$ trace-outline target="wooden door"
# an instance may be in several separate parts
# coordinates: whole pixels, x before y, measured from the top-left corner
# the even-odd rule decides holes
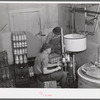
[[[25,31],[27,34],[28,52],[28,57],[33,57],[37,55],[41,47],[42,43],[42,39],[40,36],[39,38],[35,36],[35,35],[41,31],[42,21],[41,10],[39,9],[34,10],[32,9],[23,9],[25,10],[10,11],[10,17],[11,31]]]

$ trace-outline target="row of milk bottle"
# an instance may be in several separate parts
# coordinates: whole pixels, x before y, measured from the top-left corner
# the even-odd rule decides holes
[[[26,55],[18,55],[20,56],[16,55],[15,58],[15,64],[21,64],[25,63],[23,64],[27,63],[27,59]]]
[[[27,47],[27,42],[26,41],[24,42],[14,42],[13,45],[14,48],[25,47]]]
[[[26,34],[24,33],[20,34],[13,34],[12,39],[14,41],[23,41],[27,40]]]
[[[14,49],[14,55],[18,55],[27,54],[27,48],[22,48],[24,49]]]

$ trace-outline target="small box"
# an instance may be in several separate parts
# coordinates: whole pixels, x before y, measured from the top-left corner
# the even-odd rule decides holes
[[[57,82],[55,81],[48,81],[44,82],[44,88],[57,88]]]

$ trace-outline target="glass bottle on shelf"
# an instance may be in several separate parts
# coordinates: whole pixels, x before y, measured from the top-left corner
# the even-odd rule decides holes
[[[17,50],[15,48],[14,53],[15,56],[17,54]]]
[[[19,64],[19,58],[17,54],[15,57],[15,64]]]
[[[25,47],[27,47],[27,42],[25,40]]]
[[[27,40],[26,35],[25,33],[24,36],[24,40]]]
[[[21,54],[19,60],[21,65],[22,63],[23,65],[23,58]]]
[[[21,56],[22,53],[22,49],[19,50]]]
[[[14,41],[13,46],[15,49],[16,47],[16,43]]]
[[[22,42],[22,47],[24,47],[24,42]]]
[[[21,42],[19,42],[19,47],[21,47]]]
[[[18,41],[18,35],[16,33],[16,41]]]
[[[27,58],[25,54],[24,57],[24,63],[27,63]]]
[[[17,41],[16,46],[18,49],[19,47],[19,43]]]
[[[19,34],[19,41],[21,41],[21,34]]]
[[[24,39],[24,34],[21,34],[22,42]]]

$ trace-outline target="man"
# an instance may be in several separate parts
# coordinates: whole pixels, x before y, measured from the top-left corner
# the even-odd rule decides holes
[[[51,47],[47,44],[43,45],[43,46],[40,51],[40,54],[36,57],[34,67],[34,73],[38,76],[39,80],[44,81],[51,81],[55,80],[60,82],[62,88],[63,88],[67,87],[66,83],[67,83],[66,79],[67,81],[67,73],[61,70],[60,64],[58,63],[53,64],[49,64],[49,55],[51,51]],[[54,66],[58,66],[55,68],[51,68]]]
[[[47,44],[47,42],[50,46],[51,44],[51,47],[53,50],[52,49],[53,53],[56,53],[61,55],[61,28],[60,27],[56,27],[51,31],[53,32],[51,32],[47,35],[45,43]]]

